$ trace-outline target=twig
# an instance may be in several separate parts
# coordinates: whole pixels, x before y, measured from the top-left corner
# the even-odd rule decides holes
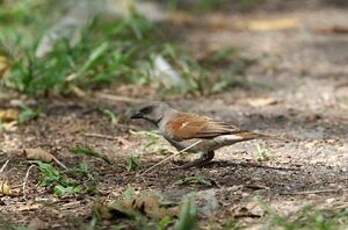
[[[6,161],[3,165],[0,170],[0,174],[3,173],[9,162],[9,160],[6,160]]]
[[[270,189],[270,188],[266,186],[253,184],[248,184],[250,185],[245,185],[244,187],[255,190],[266,189]]]
[[[25,198],[26,192],[25,192],[27,181],[28,181],[29,175],[31,168],[35,167],[35,165],[31,165],[28,169],[25,176],[23,183],[22,188],[23,197]]]
[[[173,158],[181,153],[186,151],[192,148],[203,141],[200,140],[196,142],[185,148],[178,152],[173,154],[157,163],[146,170],[142,173],[139,175],[141,176],[150,171],[156,167]]]
[[[94,133],[84,133],[83,135],[87,137],[92,137],[105,139],[110,140],[124,141],[123,138],[111,136],[110,135],[106,135]]]
[[[330,193],[336,193],[340,191],[342,189],[326,189],[324,190],[312,190],[306,191],[292,192],[288,192],[280,193],[280,195],[308,195],[313,194]]]
[[[52,154],[52,159],[60,166],[64,169],[67,170],[68,169],[67,166],[66,166],[54,156]]]
[[[140,103],[145,101],[145,100],[134,98],[127,97],[123,96],[107,94],[103,93],[96,93],[95,95],[97,98],[110,100],[115,101],[125,102],[130,103]]]
[[[16,189],[22,187],[23,187],[23,183],[19,185],[15,185],[11,186],[12,189]]]
[[[78,97],[82,98],[86,97],[87,94],[82,89],[75,85],[71,84],[68,85],[70,86],[68,86],[73,93]]]
[[[106,135],[94,133],[84,133],[83,135],[87,137],[92,137],[105,139],[112,140],[118,140],[118,137],[117,137]]]
[[[247,213],[243,214],[237,214],[232,217],[236,218],[261,218],[261,215],[254,214],[250,213]]]

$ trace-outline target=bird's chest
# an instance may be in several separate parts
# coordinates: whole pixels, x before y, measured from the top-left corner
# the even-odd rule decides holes
[[[174,127],[174,128],[169,124],[172,124],[168,121],[171,119],[163,119],[158,125],[159,130],[162,136],[164,136],[170,143],[174,142],[178,142],[182,141],[182,139],[178,137],[177,133],[176,135],[177,128]]]

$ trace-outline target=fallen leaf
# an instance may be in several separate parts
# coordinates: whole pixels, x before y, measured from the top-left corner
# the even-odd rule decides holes
[[[67,167],[54,156],[50,153],[40,148],[27,148],[29,149],[24,149],[24,151],[23,151],[27,159],[32,160],[37,160],[48,163],[52,161],[54,161],[60,166],[65,169],[67,169]]]
[[[139,197],[132,200],[132,208],[141,212],[147,216],[157,219],[161,219],[168,215],[170,216],[175,213],[171,213],[169,209],[167,209],[163,204],[162,206],[161,198],[159,195],[152,193],[147,193],[144,195]]]
[[[9,196],[13,194],[11,189],[9,185],[8,186],[8,181],[0,181],[0,194],[2,195]]]
[[[249,20],[251,21],[237,23],[237,27],[241,29],[246,29],[252,31],[273,31],[289,29],[297,28],[299,26],[299,22],[297,19],[293,18],[278,18],[280,19],[262,20]]]
[[[40,148],[27,148],[29,149],[24,149],[24,154],[25,154],[27,159],[32,160],[39,160],[45,162],[52,162],[50,161],[54,160],[54,156],[48,152]]]
[[[4,110],[0,110],[0,122],[7,122],[5,123],[15,121],[18,119],[19,115],[19,111],[14,109],[6,109]]]
[[[247,100],[247,103],[252,106],[255,107],[261,107],[269,105],[274,105],[278,103],[278,101],[276,99],[272,98],[254,98]]]
[[[18,127],[17,124],[17,122],[15,121],[7,123],[5,123],[1,124],[1,128],[5,131],[12,132],[16,131]]]
[[[98,204],[95,206],[95,210],[98,216],[104,219],[121,218],[133,218],[137,216],[142,215],[154,219],[161,219],[167,216],[177,216],[177,207],[173,207],[171,203],[163,202],[161,196],[152,192],[145,192],[147,193],[136,195],[130,195],[133,197],[125,197],[107,204]]]
[[[253,214],[252,210],[247,207],[243,206],[241,207],[235,207],[231,210],[234,218],[260,218],[261,216],[260,214],[254,213]]]

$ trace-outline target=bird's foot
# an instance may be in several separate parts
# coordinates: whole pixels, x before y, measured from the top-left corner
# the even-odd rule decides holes
[[[186,161],[182,160],[172,160],[172,163],[177,166],[181,166],[181,165],[185,164]]]
[[[191,161],[193,162],[189,162],[182,165],[176,166],[177,169],[187,169],[193,167],[202,167],[208,164],[210,161],[203,162],[199,161]]]
[[[193,167],[202,167],[206,165],[212,160],[214,156],[214,152],[213,151],[209,151],[211,152],[203,153],[203,155],[201,157],[193,161],[186,163],[182,165],[177,166],[178,169],[185,169]]]

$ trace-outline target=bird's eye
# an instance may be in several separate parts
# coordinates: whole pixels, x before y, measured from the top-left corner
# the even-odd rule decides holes
[[[143,114],[147,114],[152,112],[153,111],[153,107],[152,106],[148,106],[143,108],[139,111]]]

